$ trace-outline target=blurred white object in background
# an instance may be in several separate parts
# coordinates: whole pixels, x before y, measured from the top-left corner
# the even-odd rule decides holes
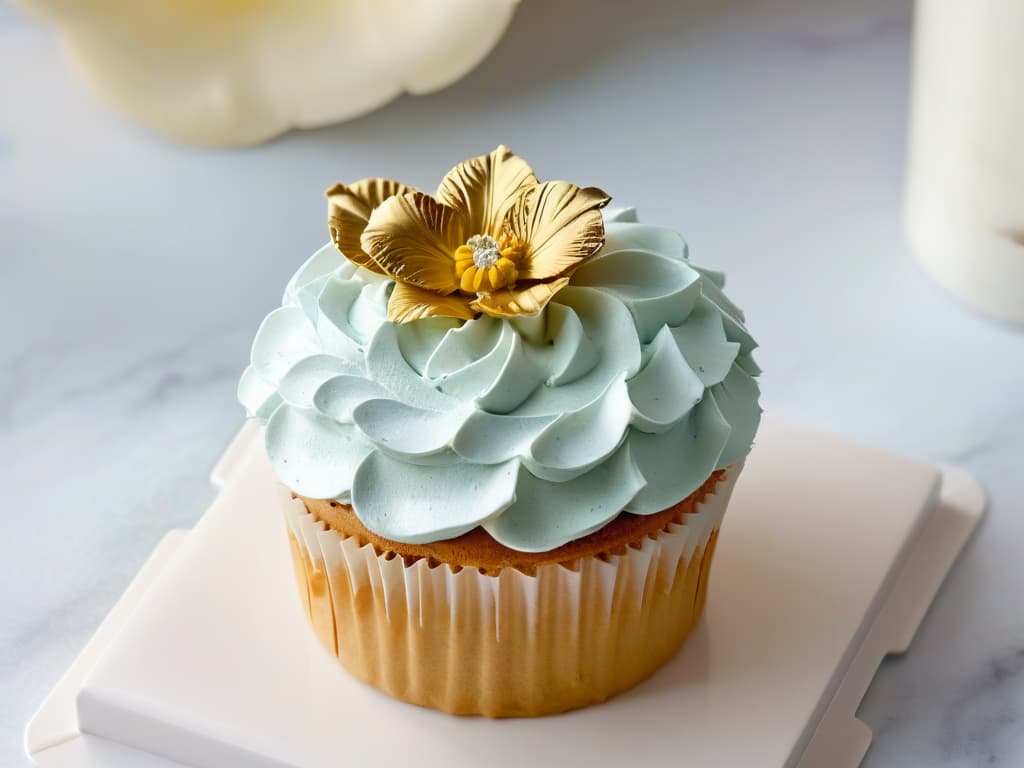
[[[1005,319],[1024,323],[1024,0],[917,0],[916,9],[906,208],[906,224],[912,250],[925,269],[956,296],[980,311]]]
[[[489,53],[504,32],[519,0],[110,0],[14,0],[55,24],[73,67],[103,100],[147,125],[179,141],[207,145],[253,144],[294,128],[315,127],[349,119],[378,108],[404,92],[419,94],[441,89],[469,72]]]

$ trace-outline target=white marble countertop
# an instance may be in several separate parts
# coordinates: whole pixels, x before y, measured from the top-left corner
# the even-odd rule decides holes
[[[728,270],[732,290],[760,341],[765,405],[774,412],[908,454],[963,465],[981,477],[993,499],[988,518],[937,599],[908,655],[885,662],[861,714],[877,733],[867,766],[965,766],[1024,763],[1024,614],[1013,608],[1024,589],[1020,550],[1024,529],[1024,331],[992,324],[957,306],[911,263],[900,230],[910,22],[909,2],[885,0],[636,2],[524,2],[505,39],[476,72],[439,95],[406,99],[347,125],[288,137],[260,148],[214,152],[172,146],[99,107],[68,74],[52,31],[0,6],[0,435],[0,477],[9,491],[0,545],[0,764],[19,766],[23,723],[96,626],[165,530],[192,524],[212,495],[208,469],[243,418],[233,394],[255,328],[298,263],[327,238],[322,191],[332,181],[387,174],[427,187],[456,161],[504,141],[528,158],[543,176],[599,184],[648,220],[674,225],[687,234],[696,261]]]

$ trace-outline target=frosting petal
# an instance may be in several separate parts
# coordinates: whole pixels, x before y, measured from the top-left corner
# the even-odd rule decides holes
[[[265,434],[265,445],[270,462],[280,480],[297,493],[319,499],[339,497],[350,492],[353,474],[360,463],[374,448],[353,426],[339,423],[314,411],[284,404],[279,407],[269,419]]]
[[[394,453],[409,459],[439,453],[447,449],[465,418],[459,411],[439,412],[413,407],[397,401],[383,398],[368,400],[358,405],[352,412],[353,421],[365,435],[380,448],[389,453]]]
[[[758,403],[758,385],[751,375],[738,366],[733,366],[730,372],[721,382],[710,389],[708,396],[713,397],[724,418],[732,427],[731,433],[719,459],[720,465],[727,465],[739,461],[750,452],[754,436],[759,426],[762,410]]]
[[[560,386],[573,382],[593,369],[601,357],[592,341],[585,333],[579,317],[572,308],[558,303],[551,303],[548,312],[547,338],[553,346],[549,367],[551,374],[545,383],[549,386]]]
[[[440,380],[461,369],[471,365],[488,354],[499,341],[505,324],[493,317],[483,316],[474,321],[449,330],[437,345],[433,349],[427,361],[424,373],[429,379]]]
[[[308,258],[290,280],[286,286],[282,303],[286,305],[295,303],[296,296],[300,287],[307,286],[318,278],[326,276],[338,268],[350,264],[332,245],[328,244],[321,248]]]
[[[420,375],[432,378],[427,372],[427,367],[435,351],[448,335],[460,329],[460,321],[454,318],[438,317],[431,317],[412,323],[404,323],[397,326],[396,330],[399,350],[402,356],[411,368]]]
[[[638,214],[635,207],[622,207],[608,206],[604,211],[606,231],[612,223],[638,223]]]
[[[361,363],[327,354],[316,354],[302,359],[289,369],[280,382],[277,389],[282,399],[289,404],[302,408],[309,408],[313,406],[315,393],[328,380],[341,374],[349,374],[355,376],[365,375]]]
[[[307,318],[314,326],[319,322],[320,314],[319,300],[325,286],[331,278],[331,273],[316,278],[295,291],[295,299],[298,305],[303,311]]]
[[[756,377],[760,375],[762,370],[749,353],[741,352],[734,363],[741,368],[752,377]]]
[[[468,461],[484,464],[498,463],[512,458],[528,456],[531,446],[545,429],[557,419],[557,415],[527,416],[503,415],[492,414],[475,409],[466,419],[452,441],[454,451]]]
[[[712,397],[705,397],[686,419],[681,420],[672,429],[660,434],[648,434],[638,431],[631,432],[628,441],[634,460],[642,470],[648,482],[625,507],[628,511],[638,514],[652,514],[667,508],[694,492],[720,464],[719,459],[728,440],[731,428]]]
[[[646,483],[644,476],[633,463],[628,445],[621,448],[603,465],[569,481],[557,483],[541,480],[526,472],[521,472],[514,503],[499,515],[482,526],[501,544],[520,551],[531,552],[547,551],[595,531],[614,519],[628,502]]]
[[[353,507],[358,517],[368,528],[394,541],[410,543],[423,543],[451,538],[466,532],[507,508],[515,498],[518,464],[515,460],[495,465],[479,465],[462,462],[439,466],[420,466],[407,463],[382,453],[374,452],[369,454],[356,470],[352,490]]]
[[[281,398],[274,385],[262,379],[253,367],[249,366],[244,371],[238,385],[237,394],[239,400],[246,410],[248,416],[257,418],[267,420],[281,402]]]
[[[740,346],[740,350],[743,355],[749,355],[758,345],[751,335],[740,318],[724,313],[722,315],[723,328],[725,328],[726,336],[730,341],[737,342]]]
[[[686,323],[670,330],[679,348],[688,362],[705,386],[710,386],[723,380],[729,372],[740,350],[740,345],[727,339],[721,315],[709,300],[702,298],[697,304]]]
[[[384,321],[385,316],[377,313],[376,323],[368,316],[368,306],[372,306],[372,297],[366,302],[361,301],[364,290],[372,292],[373,286],[331,275],[325,283],[318,297],[318,313],[317,331],[334,353],[355,359],[362,359],[362,349],[374,329]],[[358,322],[353,322],[358,317]]]
[[[633,219],[619,219],[606,223],[605,242],[602,254],[610,254],[622,251],[644,251],[661,255],[679,261],[685,261],[687,257],[687,244],[680,234],[670,228],[636,223],[635,209],[626,209],[626,215],[632,213]]]
[[[533,474],[544,479],[563,481],[581,474],[612,454],[623,440],[633,410],[624,376],[620,375],[600,397],[576,411],[562,415],[540,434],[534,443],[526,464]]]
[[[508,336],[511,340],[490,383],[477,399],[478,407],[488,412],[501,414],[511,412],[527,399],[540,383],[543,377],[534,368],[524,352],[520,335],[508,325],[504,326],[508,330],[503,333],[503,337]]]
[[[353,411],[360,404],[372,399],[389,397],[390,393],[379,384],[362,376],[344,375],[337,375],[326,380],[318,387],[313,396],[312,403],[321,414],[341,423],[353,423]]]
[[[302,310],[294,306],[287,306],[273,311],[265,319],[258,330],[252,346],[251,361],[252,367],[261,378],[268,382],[276,385],[293,365],[308,356],[316,354],[320,351],[316,338]]]
[[[389,391],[399,400],[413,406],[444,411],[458,402],[453,398],[446,396],[417,374],[407,363],[398,345],[396,326],[390,323],[385,323],[378,330],[366,351],[366,363],[369,377]]]
[[[599,256],[580,268],[574,276],[574,284],[596,286],[620,299],[629,309],[634,318],[639,336],[643,343],[649,342],[663,325],[679,325],[685,321],[701,293],[700,275],[685,264],[667,257],[643,250],[618,250]],[[634,279],[637,270],[649,275],[651,279],[639,282]]]
[[[702,294],[715,304],[724,315],[742,323],[743,317],[743,313],[725,294],[723,289],[724,283],[724,276],[720,273],[712,273],[710,277],[704,280],[702,286]],[[721,284],[717,281],[721,280]]]
[[[494,384],[504,368],[514,345],[518,343],[518,336],[509,324],[501,324],[499,333],[493,347],[485,354],[459,368],[441,375],[438,380],[439,389],[443,392],[464,401],[472,400],[481,395]]]
[[[704,397],[705,385],[689,365],[681,352],[669,327],[664,325],[651,344],[652,353],[645,367],[628,383],[629,397],[634,410],[632,424],[638,429],[645,432],[662,432],[682,419]]]
[[[587,373],[562,386],[543,386],[536,389],[529,399],[517,409],[517,413],[524,415],[560,414],[577,409],[601,395],[613,379],[620,375],[630,378],[640,369],[642,358],[640,343],[630,313],[623,303],[603,291],[594,288],[569,286],[559,294],[559,302],[572,309],[581,321],[583,332],[593,342],[598,354],[598,362]],[[543,358],[552,354],[551,350],[543,349],[535,353],[536,357]]]

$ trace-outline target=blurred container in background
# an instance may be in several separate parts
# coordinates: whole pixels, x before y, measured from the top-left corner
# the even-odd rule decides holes
[[[913,69],[905,217],[911,249],[924,268],[945,287],[975,309],[1003,319],[1024,323],[1024,0],[916,0]]]
[[[518,0],[141,0],[14,0],[55,25],[74,70],[100,98],[118,110],[178,141],[203,145],[253,144],[294,128],[310,128],[349,119],[378,108],[404,92],[419,94],[441,89],[468,73],[487,55],[505,32]]]

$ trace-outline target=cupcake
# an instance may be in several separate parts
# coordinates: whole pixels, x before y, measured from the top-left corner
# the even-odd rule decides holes
[[[301,603],[317,636],[353,675],[399,699],[453,713],[506,717],[555,713],[600,702],[649,676],[678,650],[702,613],[719,525],[761,418],[752,340],[739,309],[723,294],[723,275],[692,264],[682,237],[670,229],[639,223],[632,209],[609,210],[606,192],[561,181],[540,183],[524,160],[501,147],[452,168],[433,196],[385,178],[336,185],[327,191],[331,242],[302,265],[284,290],[283,306],[269,314],[257,332],[238,396],[250,415],[265,422],[265,450],[278,479]]]

